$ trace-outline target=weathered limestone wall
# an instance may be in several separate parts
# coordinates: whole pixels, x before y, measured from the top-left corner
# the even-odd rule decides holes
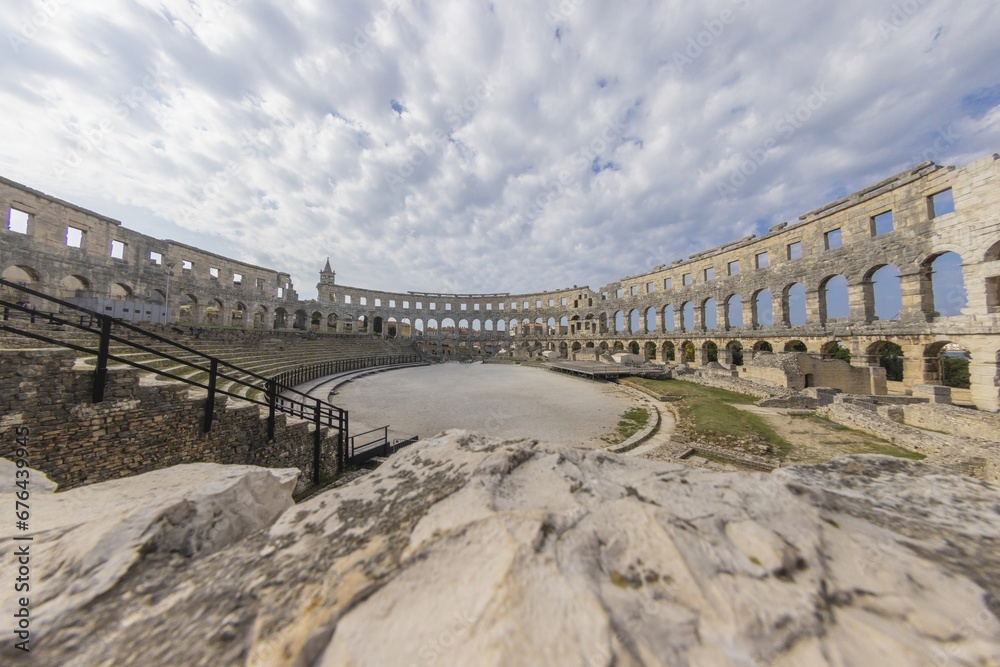
[[[903,417],[906,424],[921,428],[974,438],[1000,442],[1000,415],[967,409],[950,405],[930,403],[917,403],[903,406]],[[1000,453],[1000,443],[996,447]]]
[[[228,397],[217,396],[211,433],[202,433],[206,399],[190,398],[187,386],[176,383],[141,384],[136,371],[109,369],[105,401],[96,405],[90,402],[94,373],[74,370],[75,352],[60,350],[0,350],[0,457],[9,457],[14,447],[13,428],[21,424],[31,429],[31,465],[47,473],[63,489],[141,473],[182,463],[203,462],[258,465],[281,468],[295,467],[302,471],[298,489],[305,489],[312,483],[314,435],[308,422],[277,416],[274,442],[267,441],[267,424],[258,406],[252,404],[228,405]],[[336,474],[337,431],[325,430],[323,445],[324,476]]]

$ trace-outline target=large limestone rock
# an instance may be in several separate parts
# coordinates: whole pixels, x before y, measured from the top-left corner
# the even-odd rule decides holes
[[[946,474],[925,465],[881,457],[850,457],[822,466],[784,469],[773,474],[719,473],[528,441],[506,442],[453,432],[402,450],[376,471],[354,482],[286,510],[270,528],[211,552],[160,550],[146,554],[75,613],[46,616],[32,663],[40,665],[728,665],[1000,665],[1000,489],[975,480]],[[49,590],[52,605],[59,604],[62,592]]]
[[[13,520],[0,522],[0,585],[0,610],[14,612],[16,600],[25,594],[12,590],[19,564],[14,555],[18,548],[27,545],[30,552],[29,598],[33,626],[41,643],[49,628],[63,626],[114,587],[150,553],[177,553],[187,557],[203,556],[271,525],[292,503],[292,493],[300,471],[294,469],[280,469],[200,463],[184,465],[53,494],[54,485],[39,471],[30,471],[29,532],[17,531]],[[0,493],[0,506],[14,510],[15,493]],[[11,468],[11,485],[3,490],[13,490],[13,463],[0,458],[0,471]],[[12,540],[14,536],[33,538],[30,542]]]

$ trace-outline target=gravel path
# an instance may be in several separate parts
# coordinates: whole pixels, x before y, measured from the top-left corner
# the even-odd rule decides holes
[[[600,437],[616,429],[619,417],[639,401],[616,385],[590,382],[534,367],[506,365],[447,363],[430,366],[397,370],[359,379],[342,387],[332,398],[332,403],[350,410],[351,434],[390,424],[390,438],[416,435],[424,439],[451,428],[466,429],[501,438],[530,438],[587,447],[605,446]]]

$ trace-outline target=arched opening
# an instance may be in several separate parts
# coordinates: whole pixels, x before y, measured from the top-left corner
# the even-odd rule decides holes
[[[647,360],[655,360],[657,355],[656,354],[656,344],[650,341],[645,343],[644,348],[644,355]]]
[[[496,328],[497,332],[506,332],[507,326],[506,320],[502,319],[497,321]]]
[[[609,317],[607,313],[601,313],[599,320],[600,333],[605,334],[609,332],[610,328],[609,321]]]
[[[376,335],[382,335],[384,331],[384,320],[382,316],[374,316],[372,320],[372,332]]]
[[[40,277],[37,271],[31,267],[24,265],[15,265],[4,269],[0,277],[9,282],[15,283],[24,287],[31,287],[40,282]]]
[[[401,318],[399,325],[399,330],[398,335],[404,337],[408,338],[414,336],[414,330],[412,322],[410,318]]]
[[[729,329],[742,327],[744,315],[743,310],[743,302],[742,297],[738,294],[734,294],[729,296],[725,303],[726,318],[725,327]]]
[[[757,341],[753,347],[754,352],[756,353],[760,352],[773,353],[773,348],[771,344],[767,341]]]
[[[986,290],[987,312],[994,313],[1000,312],[1000,275],[986,277]],[[997,242],[988,250],[984,258],[986,262],[996,262],[1000,261],[1000,242]]]
[[[891,264],[887,264],[869,271],[865,278],[865,311],[867,320],[898,320],[902,313],[902,295],[899,269]]]
[[[553,317],[549,317],[546,323],[546,329],[547,327],[546,335],[551,336],[556,335],[556,319]]]
[[[969,389],[971,385],[971,354],[967,349],[960,345],[947,341],[940,341],[927,346],[924,351],[924,382],[930,384],[939,384],[959,389]]]
[[[231,308],[229,314],[229,324],[232,326],[241,327],[245,327],[245,319],[247,312],[247,308],[245,304],[241,302],[235,302]]]
[[[494,332],[495,329],[493,320],[485,320],[484,323],[484,331],[489,332]]]
[[[838,359],[850,363],[852,358],[851,350],[842,342],[838,341],[830,341],[821,346],[821,357],[824,359]]]
[[[625,330],[625,316],[622,311],[616,311],[615,316],[615,325],[614,323],[616,333],[623,333]]]
[[[327,327],[330,332],[336,332],[338,323],[338,315],[335,313],[330,313],[327,317]]]
[[[641,320],[640,311],[636,309],[632,309],[629,313],[629,333],[637,333],[641,331],[642,332],[640,318]]]
[[[676,352],[675,347],[673,343],[669,341],[663,343],[662,348],[662,357],[664,361],[674,361],[676,358]]]
[[[744,362],[743,351],[743,345],[738,341],[731,341],[726,345],[731,366],[742,366]]]
[[[962,269],[962,258],[956,252],[946,252],[930,257],[924,264],[923,269],[924,273],[922,282],[925,290],[929,286],[931,294],[932,314],[936,316],[953,316],[960,315],[967,304],[967,296]]]
[[[464,319],[460,319],[458,323],[457,328],[458,328],[457,333],[462,336],[468,335],[470,328],[468,320]]]
[[[90,288],[90,282],[85,277],[77,275],[70,275],[63,278],[60,282],[60,294],[61,298],[76,298],[89,296]]]
[[[278,329],[285,328],[288,317],[287,311],[281,307],[277,307],[273,313],[273,328]],[[183,317],[183,305],[181,311]]]
[[[427,328],[426,333],[429,335],[436,335],[440,333],[438,321],[432,318],[427,321]]]
[[[568,358],[568,354],[569,348],[567,342],[561,341],[559,347],[559,354],[560,358]]]
[[[656,309],[650,306],[646,311],[645,316],[645,325],[644,329],[645,333],[651,333],[656,332]],[[655,348],[654,350],[654,358],[655,356]]]
[[[718,361],[718,345],[712,341],[708,341],[703,344],[702,350],[705,362],[709,363]]]
[[[440,334],[445,335],[454,335],[456,332],[456,326],[455,321],[451,318],[444,318],[441,322]]]
[[[752,303],[752,320],[754,328],[773,326],[773,303],[771,291],[768,288],[755,292]]]
[[[703,328],[709,330],[713,330],[718,328],[717,302],[715,298],[707,298],[702,304],[702,316]]]
[[[399,326],[397,320],[393,317],[391,317],[386,320],[385,325],[385,334],[387,338],[392,339],[396,338],[399,333]]]
[[[194,322],[195,316],[195,310],[198,305],[198,299],[194,294],[182,293],[179,299],[179,322],[183,324],[190,324]],[[282,318],[284,313],[282,309]]]
[[[112,283],[110,290],[110,297],[113,299],[118,299],[127,300],[133,298],[133,290],[129,285],[122,283]]]
[[[309,313],[304,310],[300,309],[295,311],[293,328],[304,331],[308,330],[310,319]]]
[[[205,324],[217,326],[221,323],[221,314],[223,311],[223,304],[217,299],[212,298],[207,302],[205,310]]]
[[[631,341],[629,344],[629,353],[637,356],[640,352],[640,347],[637,341]]]
[[[806,310],[806,291],[805,286],[801,283],[793,283],[785,288],[783,295],[783,308],[782,310],[785,324],[792,326],[800,326],[806,324],[807,319]]]
[[[582,348],[580,343],[578,342],[574,342],[572,346],[572,350],[573,352],[577,352],[581,350]]]
[[[165,302],[165,291],[155,288],[150,290],[148,296],[149,302],[155,305],[163,305]]]
[[[255,307],[253,314],[253,328],[258,329],[266,328],[267,323],[269,319],[267,307],[260,305]]]
[[[684,331],[690,331],[694,329],[694,304],[691,302],[685,302],[682,307],[681,328]]]
[[[623,342],[621,341],[615,341],[613,345],[612,350],[616,352],[623,352],[625,348]]]
[[[675,315],[673,305],[668,305],[663,308],[663,330],[666,332],[673,332],[675,329]]]
[[[792,340],[794,341],[789,341],[785,344],[784,349],[785,352],[807,352],[807,347],[805,343],[799,340]]]
[[[825,323],[831,320],[849,318],[850,312],[848,293],[848,285],[846,277],[838,274],[824,279],[820,284],[820,322]]]
[[[355,332],[360,334],[365,333],[369,333],[369,324],[367,316],[362,314],[357,317],[355,327]]]
[[[904,360],[903,349],[898,344],[888,341],[879,341],[869,346],[866,351],[869,365],[878,365],[886,370],[886,381],[901,382],[904,378]]]
[[[682,346],[682,361],[686,363],[692,363],[695,361],[696,351],[694,344],[690,341],[685,341]]]
[[[321,327],[323,316],[321,312],[317,311],[313,311],[309,317],[309,331],[318,331]]]

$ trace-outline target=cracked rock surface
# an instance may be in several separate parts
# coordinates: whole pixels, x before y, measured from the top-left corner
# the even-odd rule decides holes
[[[285,510],[269,527],[194,550],[181,540],[146,549],[126,568],[116,568],[99,595],[66,605],[74,585],[41,594],[32,665],[672,665],[1000,665],[1000,488],[917,463],[875,456],[846,457],[818,466],[787,468],[771,474],[720,473],[533,441],[501,441],[463,432],[452,432],[401,450],[372,474]],[[47,548],[71,549],[83,526],[46,537]],[[251,515],[260,497],[246,493],[238,505]],[[194,492],[182,474],[174,475],[178,493]],[[163,513],[147,509],[150,528],[163,525]],[[46,500],[99,489],[96,485],[46,496]],[[114,534],[100,533],[103,544],[116,544]],[[0,551],[10,547],[9,535],[0,535]]]

